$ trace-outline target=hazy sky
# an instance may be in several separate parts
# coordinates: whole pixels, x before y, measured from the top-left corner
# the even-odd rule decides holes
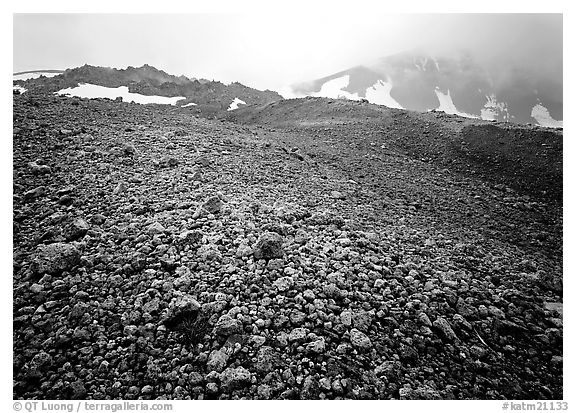
[[[258,88],[279,89],[289,84],[317,78],[394,53],[414,48],[437,49],[468,48],[485,57],[511,57],[539,70],[562,63],[562,14],[398,14],[370,13],[328,9],[311,13],[301,10],[278,14],[16,14],[13,19],[13,70],[62,69],[88,64],[121,68],[147,63],[171,74],[220,80],[225,82],[236,81]]]

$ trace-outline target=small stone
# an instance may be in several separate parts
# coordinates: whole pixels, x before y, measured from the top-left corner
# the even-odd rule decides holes
[[[306,337],[307,334],[305,329],[303,328],[294,328],[290,333],[288,337],[288,340],[292,342],[298,342],[303,341]]]
[[[482,347],[476,345],[472,345],[469,349],[471,357],[475,359],[480,359],[486,355],[486,350]]]
[[[138,327],[134,325],[128,325],[124,327],[123,331],[125,335],[129,336],[133,336],[137,333],[138,329]]]
[[[30,167],[31,171],[34,175],[38,175],[49,174],[52,172],[50,167],[46,165],[39,165],[39,164],[35,162],[31,162],[27,165]]]
[[[201,385],[204,381],[204,377],[200,373],[196,372],[191,372],[189,375],[188,380],[191,386],[197,386]]]
[[[78,380],[73,382],[70,385],[71,395],[71,399],[74,400],[85,399],[86,397],[87,392],[85,387],[82,381]]]
[[[219,261],[222,259],[222,255],[220,251],[216,245],[214,244],[206,244],[201,246],[198,250],[198,255],[205,261]]]
[[[31,378],[38,378],[42,377],[45,372],[52,366],[53,360],[51,356],[47,353],[43,351],[40,351],[33,357],[28,366],[27,376]]]
[[[148,233],[151,235],[163,234],[166,231],[163,225],[158,222],[155,222],[149,226],[148,229]]]
[[[249,371],[242,367],[233,368],[229,367],[220,374],[220,378],[222,387],[224,391],[229,391],[241,388],[250,385],[251,381],[251,376]]]
[[[178,235],[177,241],[180,245],[185,246],[183,245],[198,246],[202,241],[203,237],[203,233],[199,231],[194,230],[190,231],[184,231]]]
[[[223,203],[219,196],[213,196],[209,198],[202,204],[202,208],[211,214],[216,214],[220,212],[223,205]]]
[[[336,191],[331,191],[330,196],[331,198],[336,199],[345,199],[346,197],[342,192]]]
[[[307,351],[310,352],[318,354],[323,354],[325,351],[325,342],[324,338],[321,338],[317,340],[310,343],[306,346]]]
[[[303,292],[303,298],[307,300],[313,302],[316,297],[316,296],[313,291],[308,289]]]
[[[260,399],[267,400],[271,398],[272,394],[270,387],[270,386],[263,384],[259,386],[258,385],[257,393]]]
[[[354,328],[350,332],[350,340],[352,345],[362,350],[368,350],[372,348],[372,344],[370,338],[362,332]]]
[[[425,313],[421,313],[418,315],[418,319],[420,322],[422,324],[429,327],[432,327],[432,323],[427,314]]]
[[[239,258],[248,257],[253,254],[253,250],[247,244],[243,243],[238,246],[235,256]]]
[[[35,188],[24,193],[24,198],[27,200],[31,200],[45,196],[46,192],[46,188],[42,186]]]
[[[256,335],[252,336],[251,336],[249,341],[255,348],[259,348],[260,347],[266,342],[266,338],[262,336]]]
[[[211,394],[215,394],[219,392],[219,388],[217,384],[213,382],[210,382],[206,384],[206,388],[207,392]]]
[[[544,308],[549,311],[553,312],[557,312],[562,318],[563,314],[563,303],[559,302],[545,302],[544,304]]]
[[[551,358],[551,362],[552,366],[562,368],[563,364],[563,357],[561,356],[556,355]]]
[[[442,336],[449,341],[453,341],[457,339],[457,337],[449,323],[444,318],[440,317],[439,317],[434,321],[433,326],[434,327],[439,330]]]
[[[153,393],[154,389],[151,385],[144,385],[141,390],[141,394],[148,395]]]
[[[227,366],[228,362],[230,356],[227,351],[221,350],[215,350],[210,353],[208,358],[207,365],[207,370],[212,371],[221,372]]]
[[[202,155],[202,156],[197,157],[194,161],[195,164],[200,165],[204,167],[208,167],[210,165],[210,161],[208,157]]]
[[[89,224],[84,219],[80,218],[75,218],[70,224],[66,226],[63,232],[63,236],[65,237],[67,241],[72,241],[77,240],[85,236],[89,229]]]
[[[293,325],[298,326],[302,324],[306,318],[306,314],[298,310],[293,310],[290,314],[290,320]]]
[[[127,190],[127,186],[126,183],[120,181],[113,191],[114,196],[115,195],[118,195],[123,193]]]
[[[67,206],[73,203],[73,198],[69,195],[67,194],[62,196],[58,199],[58,203],[61,205]]]
[[[354,328],[367,333],[369,329],[372,322],[372,316],[369,312],[365,311],[359,311],[361,312],[356,312],[352,314],[352,321]]]
[[[233,318],[226,314],[220,317],[215,326],[214,330],[216,334],[223,336],[228,336],[233,334],[242,333],[243,329],[242,323],[238,320]]]
[[[273,286],[277,288],[279,291],[283,292],[288,290],[293,286],[294,282],[293,278],[291,277],[281,277],[273,282]]]
[[[123,150],[124,154],[127,155],[132,155],[136,154],[137,151],[136,148],[133,143],[129,142],[125,144],[124,143]]]
[[[329,378],[325,377],[324,377],[319,380],[319,382],[320,388],[324,390],[328,391],[332,390],[332,384]]]
[[[344,389],[342,384],[340,380],[337,379],[332,382],[332,389],[335,393],[339,394],[343,394],[344,393]]]
[[[352,313],[349,311],[343,311],[340,315],[340,320],[342,324],[348,327],[350,327],[352,324]]]
[[[283,238],[277,233],[273,232],[266,232],[262,234],[256,243],[253,251],[255,259],[264,259],[269,260],[275,258],[282,258],[284,255],[284,251],[282,247],[283,242]]]

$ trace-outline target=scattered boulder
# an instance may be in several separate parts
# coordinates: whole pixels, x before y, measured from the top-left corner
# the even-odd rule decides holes
[[[32,200],[43,197],[46,195],[46,189],[44,186],[40,186],[35,188],[24,193],[24,199],[29,201]]]
[[[282,277],[278,279],[273,282],[273,286],[277,288],[280,292],[284,292],[288,290],[293,286],[294,282],[293,278],[291,277],[285,276],[287,277]]]
[[[131,156],[136,154],[137,152],[136,148],[134,144],[130,142],[123,144],[123,153],[126,155]]]
[[[337,191],[331,191],[330,196],[331,198],[336,199],[341,199],[341,200],[346,198],[346,195],[341,192]]]
[[[74,241],[82,238],[87,233],[89,229],[89,225],[85,219],[81,218],[76,218],[65,227],[63,231],[63,235],[67,241]]]
[[[373,346],[371,341],[368,336],[367,336],[362,332],[357,329],[353,328],[350,332],[350,341],[353,346],[361,350],[370,350]]]
[[[34,175],[37,175],[50,174],[52,171],[49,165],[40,165],[36,162],[31,162],[27,165],[30,167],[31,171]]]
[[[253,249],[253,254],[256,259],[263,259],[268,260],[276,258],[282,258],[284,255],[284,251],[282,247],[283,242],[283,238],[278,234],[274,232],[266,232],[260,236]]]
[[[207,365],[207,371],[211,371],[222,372],[227,365],[230,357],[230,354],[227,347],[219,350],[215,350],[211,352],[208,358]]]
[[[433,327],[434,327],[441,333],[442,337],[449,341],[453,341],[457,339],[457,337],[451,326],[447,320],[442,317],[438,317],[433,323]]]
[[[242,323],[237,319],[233,318],[230,315],[226,314],[220,317],[217,322],[214,328],[214,332],[218,335],[223,336],[229,336],[233,334],[242,333],[243,329]]]
[[[225,391],[230,391],[234,390],[250,385],[251,381],[251,376],[250,372],[243,367],[239,367],[235,368],[229,367],[220,374],[221,387]]]
[[[26,375],[32,379],[40,379],[51,366],[53,362],[52,358],[49,354],[44,351],[40,351],[36,353],[32,359],[27,365]]]
[[[77,248],[73,244],[59,243],[53,243],[55,244],[43,245],[39,245],[33,260],[33,269],[36,274],[57,274],[70,269],[79,264],[81,255]]]
[[[220,212],[223,205],[223,204],[222,200],[216,195],[209,198],[202,204],[202,208],[209,213],[214,214],[216,214]]]

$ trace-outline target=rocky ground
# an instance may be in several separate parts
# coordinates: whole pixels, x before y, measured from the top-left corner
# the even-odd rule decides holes
[[[194,118],[183,108],[59,97],[28,92],[14,97],[13,171],[14,193],[14,397],[20,399],[321,399],[454,399],[562,399],[562,264],[561,135],[536,129],[505,127],[440,115],[379,109],[380,116],[361,117],[375,105],[319,99],[307,114],[289,114],[295,101],[280,102],[260,112],[238,112],[235,122]],[[488,137],[495,133],[525,135],[545,149],[524,164],[512,158],[515,147],[497,151]],[[538,179],[520,172],[542,166]],[[467,151],[446,142],[466,142]]]

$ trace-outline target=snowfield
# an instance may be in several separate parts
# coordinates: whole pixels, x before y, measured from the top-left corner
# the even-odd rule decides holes
[[[121,97],[126,102],[133,102],[141,104],[164,104],[175,105],[177,101],[187,98],[183,97],[148,96],[129,92],[128,87],[124,86],[121,86],[117,88],[112,88],[85,83],[84,83],[74,88],[63,89],[55,93],[62,95],[68,95],[77,97],[94,99],[95,98],[105,98],[114,99]]]
[[[537,121],[539,125],[547,127],[563,127],[563,121],[559,121],[552,118],[547,108],[540,103],[539,103],[533,107],[531,112],[531,116]]]
[[[241,104],[245,105],[246,103],[238,98],[235,98],[227,110],[229,111],[237,109],[239,104]]]
[[[448,89],[446,95],[436,86],[435,92],[439,101],[439,107],[435,110],[446,112],[444,113],[458,115],[464,117],[473,118],[477,118],[477,116],[462,112],[459,111],[454,104],[450,95],[450,90]]]
[[[508,112],[507,104],[504,102],[499,102],[494,94],[486,95],[487,102],[485,104],[483,109],[481,109],[481,118],[484,120],[498,120],[498,115],[503,114],[504,116],[504,121],[510,121],[510,116]]]
[[[333,79],[324,83],[322,86],[320,91],[310,95],[317,97],[326,97],[336,99],[340,98],[344,98],[352,100],[359,100],[362,98],[356,93],[352,93],[342,90],[349,85],[350,75],[346,75],[341,77]]]
[[[378,80],[373,86],[366,89],[366,99],[370,102],[376,104],[383,105],[391,108],[404,109],[391,95],[391,90],[393,86],[391,81],[389,80],[386,82],[382,80]]]

